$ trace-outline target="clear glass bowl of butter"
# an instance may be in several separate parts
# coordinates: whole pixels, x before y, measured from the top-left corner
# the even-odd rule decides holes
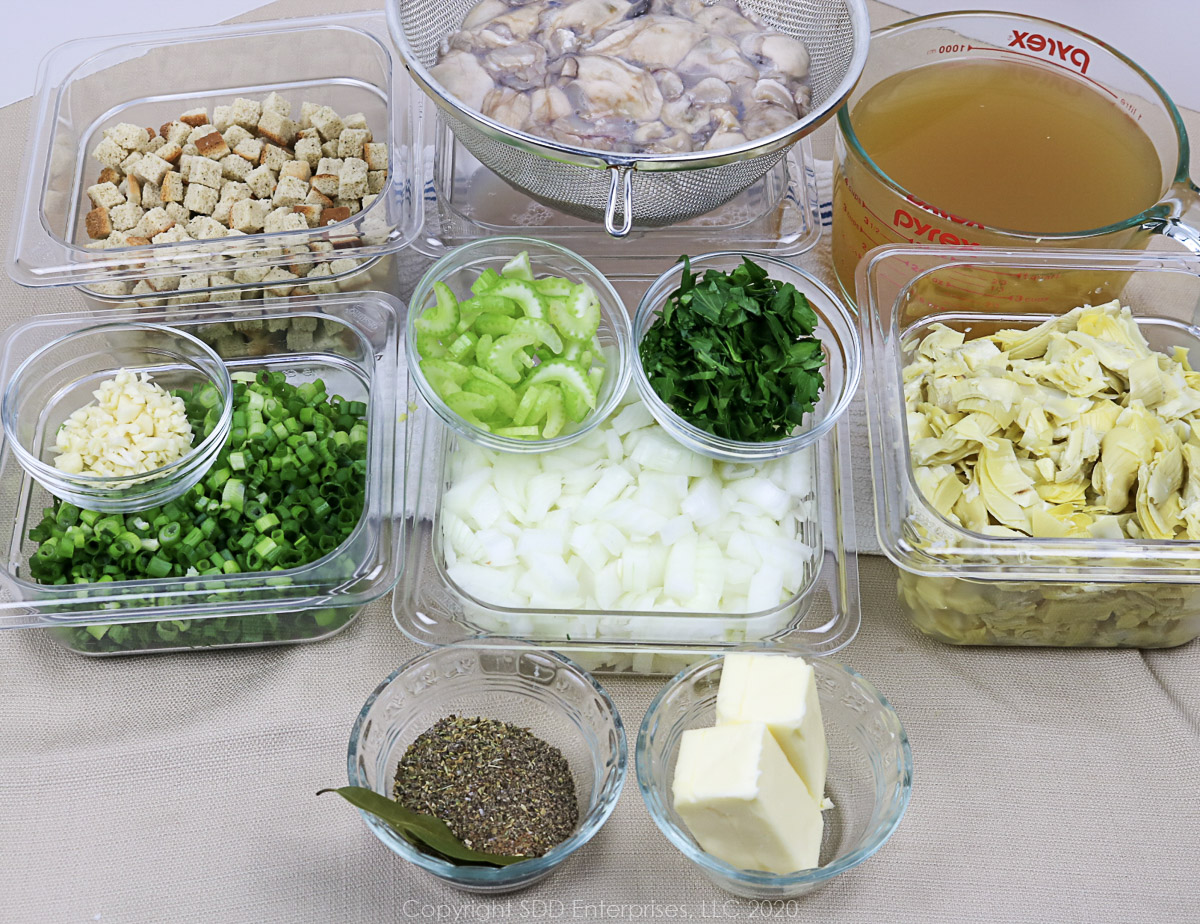
[[[903,816],[911,794],[912,759],[907,737],[896,713],[886,699],[865,679],[841,663],[823,658],[806,659],[812,667],[828,753],[828,763],[823,791],[826,799],[816,867],[787,874],[738,867],[704,850],[678,811],[673,787],[685,731],[712,728],[717,722],[717,695],[725,665],[723,656],[698,663],[680,673],[665,686],[648,709],[639,732],[636,753],[637,778],[647,810],[666,838],[715,885],[744,898],[772,900],[796,897],[815,890],[872,856],[889,838]],[[756,808],[788,816],[777,827],[790,833],[799,825],[797,806],[773,803],[764,765]],[[798,655],[775,647],[747,647],[737,650]],[[734,800],[718,807],[722,813],[735,812]]]

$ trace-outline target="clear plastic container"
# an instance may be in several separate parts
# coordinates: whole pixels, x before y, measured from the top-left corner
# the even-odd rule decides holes
[[[49,627],[67,647],[82,653],[99,654],[276,644],[320,639],[345,626],[363,605],[389,592],[400,574],[403,527],[396,510],[403,477],[404,436],[398,424],[407,396],[407,380],[398,373],[399,303],[385,294],[331,296],[321,300],[205,306],[168,314],[148,312],[139,319],[178,328],[212,345],[231,371],[281,370],[293,384],[323,378],[329,393],[366,403],[368,423],[366,494],[362,516],[350,536],[337,548],[310,564],[278,572],[250,572],[211,578],[179,577],[54,586],[33,582],[27,566],[37,545],[26,537],[53,499],[21,469],[7,444],[0,444],[0,521],[9,525],[3,535],[3,569],[0,573],[0,628]],[[87,313],[43,316],[12,326],[0,343],[0,381],[6,381],[22,358],[89,320]]]
[[[383,13],[362,13],[77,40],[55,48],[41,63],[24,166],[21,204],[9,252],[8,270],[15,281],[26,286],[82,285],[103,299],[124,300],[138,281],[161,280],[186,274],[231,276],[236,270],[293,266],[300,261],[325,259],[322,249],[332,243],[336,258],[355,260],[358,273],[371,261],[406,247],[420,226],[419,202],[414,194],[419,113],[410,100],[411,85],[405,70],[393,59]],[[84,190],[95,182],[101,166],[92,156],[104,130],[124,121],[155,128],[193,108],[226,105],[239,96],[260,100],[274,91],[290,101],[296,114],[303,99],[329,105],[342,115],[361,111],[376,140],[389,144],[389,171],[383,191],[368,207],[335,225],[294,231],[108,249],[88,249],[84,221],[90,205]],[[225,284],[184,287],[168,282],[170,300],[209,301]]]
[[[871,250],[858,266],[857,291],[863,340],[877,528],[882,549],[900,568],[898,597],[914,623],[924,634],[951,644],[1156,648],[1180,645],[1200,636],[1200,541],[1169,540],[994,537],[970,531],[940,515],[918,489],[912,472],[901,376],[908,351],[935,322],[969,333],[1032,326],[1084,304],[1101,304],[1115,298],[1130,308],[1151,348],[1169,353],[1177,346],[1191,348],[1193,357],[1200,355],[1197,308],[1200,303],[1200,256],[1130,251],[1020,251],[904,245]]]
[[[751,641],[775,641],[811,654],[829,654],[849,643],[858,630],[860,618],[854,529],[852,472],[846,427],[836,427],[814,446],[789,458],[809,472],[804,485],[786,498],[798,518],[797,536],[812,552],[798,565],[803,571],[797,590],[782,603],[757,612],[721,614],[613,607],[592,610],[502,606],[471,594],[449,575],[443,539],[445,491],[453,481],[457,453],[479,449],[459,442],[423,403],[410,416],[410,463],[407,470],[406,509],[410,519],[404,578],[393,597],[393,614],[400,629],[420,644],[439,645],[483,635],[510,636],[568,653],[574,660],[593,671],[669,675],[700,658]],[[547,459],[546,453],[519,459]],[[557,452],[572,453],[575,446]]]

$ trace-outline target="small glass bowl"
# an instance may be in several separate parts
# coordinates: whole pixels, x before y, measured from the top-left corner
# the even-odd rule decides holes
[[[571,444],[591,431],[615,409],[627,387],[630,373],[632,338],[628,312],[621,298],[608,280],[594,265],[568,249],[542,240],[517,236],[499,236],[470,242],[453,250],[437,261],[418,282],[410,302],[405,347],[410,373],[424,399],[451,429],[476,443],[491,449],[514,452],[545,452]],[[425,307],[432,303],[434,283],[445,282],[460,300],[470,296],[470,286],[486,268],[498,270],[521,251],[528,251],[535,277],[554,275],[590,285],[599,297],[602,317],[597,336],[607,355],[608,369],[596,406],[586,418],[577,424],[569,423],[562,434],[549,439],[521,439],[496,435],[472,425],[448,407],[426,379],[420,367],[420,356],[416,347],[415,322]]]
[[[21,363],[5,387],[0,413],[5,439],[24,470],[55,497],[85,509],[108,513],[133,511],[161,505],[181,496],[204,476],[229,438],[232,417],[233,385],[226,365],[210,347],[189,333],[163,325],[131,322],[98,325],[69,333],[37,350]],[[75,411],[95,400],[92,392],[122,369],[149,374],[153,381],[168,391],[211,383],[220,394],[221,414],[212,432],[179,459],[146,473],[118,477],[67,473],[54,467],[54,437],[62,423]]]
[[[382,682],[368,698],[352,729],[348,753],[348,782],[391,797],[396,766],[414,739],[447,715],[493,718],[523,727],[560,750],[569,763],[580,803],[580,819],[574,834],[542,856],[503,867],[458,865],[423,852],[372,815],[362,813],[367,825],[389,849],[452,886],[471,892],[498,894],[524,888],[548,876],[597,833],[612,813],[623,786],[627,756],[623,722],[609,695],[590,675],[562,655],[509,639],[478,639],[437,648],[406,663]]]
[[[847,667],[829,659],[812,657],[829,754],[826,794],[835,805],[823,813],[825,824],[818,868],[785,875],[737,868],[702,851],[673,807],[672,786],[680,738],[686,729],[714,726],[716,701],[723,661],[719,656],[689,667],[668,682],[646,712],[637,740],[636,769],[640,790],[649,813],[668,840],[714,884],[738,896],[756,899],[792,898],[811,892],[870,857],[885,843],[903,817],[912,790],[912,758],[905,731],[890,704],[869,682]]]
[[[724,251],[704,254],[689,259],[693,273],[701,277],[708,269],[731,272],[747,258],[766,269],[771,279],[793,284],[808,300],[819,320],[814,335],[820,339],[827,362],[821,369],[825,383],[813,411],[805,416],[805,423],[785,439],[760,442],[744,442],[719,437],[684,420],[655,392],[643,368],[639,345],[682,279],[683,263],[677,263],[658,277],[642,297],[633,320],[634,356],[631,362],[633,379],[641,398],[654,417],[676,441],[696,452],[714,459],[739,462],[771,460],[795,452],[825,436],[848,408],[858,386],[861,374],[861,347],[854,315],[824,283],[786,260],[758,252]]]

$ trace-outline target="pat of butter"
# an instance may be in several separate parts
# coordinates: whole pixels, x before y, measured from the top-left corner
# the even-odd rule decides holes
[[[717,725],[747,722],[761,722],[767,725],[795,771],[804,782],[813,800],[820,804],[824,798],[828,756],[813,668],[801,658],[774,653],[730,652],[724,657],[716,707]]]
[[[674,807],[703,851],[736,867],[785,874],[818,866],[823,824],[822,813],[764,723],[745,723],[684,731],[682,735],[673,783]]]

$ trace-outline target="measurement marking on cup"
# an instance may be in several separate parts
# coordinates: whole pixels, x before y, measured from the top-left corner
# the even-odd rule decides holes
[[[1044,65],[1048,65],[1068,72],[1077,75],[1097,88],[1105,92],[1115,100],[1120,100],[1116,93],[1101,83],[1075,69],[1046,58],[1009,48],[1003,48],[992,46],[986,47],[967,45],[965,50],[969,52],[982,52],[987,53],[994,52],[1007,54],[1026,58]]]

